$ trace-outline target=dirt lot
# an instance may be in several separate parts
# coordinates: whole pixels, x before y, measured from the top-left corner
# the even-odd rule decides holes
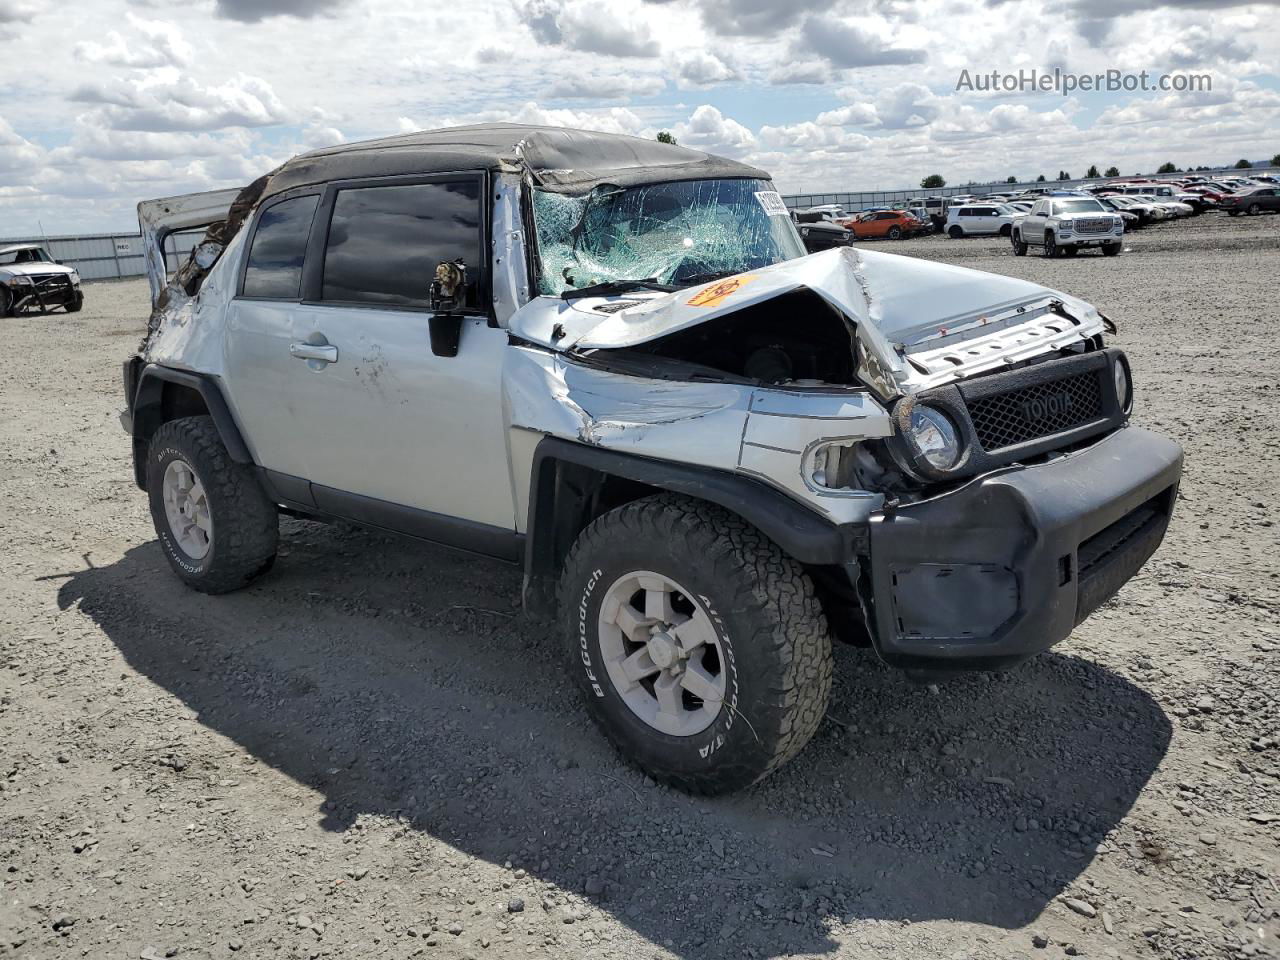
[[[1178,437],[1187,450],[1187,473],[1169,540],[1140,576],[1056,651],[1002,676],[981,675],[936,687],[913,686],[862,650],[839,648],[831,713],[808,750],[778,776],[747,793],[712,801],[690,799],[649,783],[614,756],[575,702],[554,635],[516,615],[519,573],[503,566],[346,527],[285,521],[280,561],[252,590],[214,599],[185,590],[166,568],[130,469],[128,443],[118,424],[120,362],[138,341],[147,300],[142,281],[89,286],[84,313],[0,321],[9,357],[0,377],[0,956],[113,958],[710,957],[1258,957],[1280,955],[1280,527],[1278,218],[1206,217],[1135,233],[1121,258],[1015,259],[1003,241],[930,238],[875,247],[1033,279],[1090,299],[1118,322],[1140,389],[1136,420]]]

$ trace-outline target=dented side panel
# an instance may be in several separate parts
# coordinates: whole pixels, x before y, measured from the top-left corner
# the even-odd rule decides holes
[[[530,347],[510,348],[504,364],[503,399],[512,455],[512,481],[517,492],[529,489],[534,443],[528,442],[528,434],[552,436],[643,456],[740,473],[760,479],[790,495],[837,524],[863,521],[884,502],[882,495],[859,491],[821,492],[806,485],[800,472],[804,451],[822,439],[863,439],[887,436],[892,428],[888,415],[872,396],[861,390],[802,391],[727,383],[678,383],[627,376],[589,368],[559,354]]]

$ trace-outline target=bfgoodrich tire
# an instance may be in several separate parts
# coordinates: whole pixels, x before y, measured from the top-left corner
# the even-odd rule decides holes
[[[691,499],[661,494],[624,505],[597,519],[582,533],[570,552],[560,584],[560,603],[571,670],[584,695],[589,713],[621,753],[656,779],[690,793],[715,794],[739,789],[762,779],[798,753],[814,734],[825,713],[831,685],[832,657],[828,625],[807,573],[759,531],[728,511]]]
[[[249,466],[233,461],[222,443],[211,417],[195,416],[165,422],[150,440],[147,458],[147,486],[152,518],[162,549],[174,571],[190,588],[215,595],[239,589],[270,568],[275,558],[278,538],[278,520],[276,506],[265,494]]]

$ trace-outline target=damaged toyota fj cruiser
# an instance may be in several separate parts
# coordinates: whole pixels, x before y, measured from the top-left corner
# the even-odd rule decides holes
[[[522,564],[526,609],[560,618],[571,670],[595,719],[621,751],[658,779],[697,793],[731,790],[755,782],[798,753],[820,724],[830,692],[833,638],[871,645],[886,663],[916,671],[1005,668],[1062,640],[1141,567],[1161,542],[1173,507],[1183,458],[1176,443],[1129,424],[1133,388],[1126,356],[1103,342],[1110,323],[1086,302],[1027,282],[884,253],[842,248],[806,256],[792,220],[764,171],[681,147],[600,133],[500,124],[427,132],[329,148],[295,158],[242,191],[145,202],[139,208],[155,304],[145,341],[123,369],[137,484],[147,491],[160,543],[175,572],[194,588],[215,594],[244,586],[274,561],[278,513],[350,520]],[[170,278],[161,252],[171,232],[205,227],[204,238]]]

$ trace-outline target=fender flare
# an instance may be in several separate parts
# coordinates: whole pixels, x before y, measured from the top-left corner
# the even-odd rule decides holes
[[[148,441],[163,422],[162,401],[165,383],[170,383],[194,390],[200,395],[232,460],[250,465],[254,461],[217,382],[213,377],[147,363],[138,375],[137,385],[129,406],[130,422],[129,431],[136,441]]]
[[[536,447],[532,464],[525,544],[524,604],[532,616],[553,616],[557,583],[564,560],[579,533],[599,514],[593,499],[603,481],[614,478],[657,490],[678,493],[719,505],[751,523],[797,561],[807,565],[841,565],[853,558],[856,544],[866,539],[865,527],[837,525],[762,481],[724,470],[653,459],[546,436]]]

